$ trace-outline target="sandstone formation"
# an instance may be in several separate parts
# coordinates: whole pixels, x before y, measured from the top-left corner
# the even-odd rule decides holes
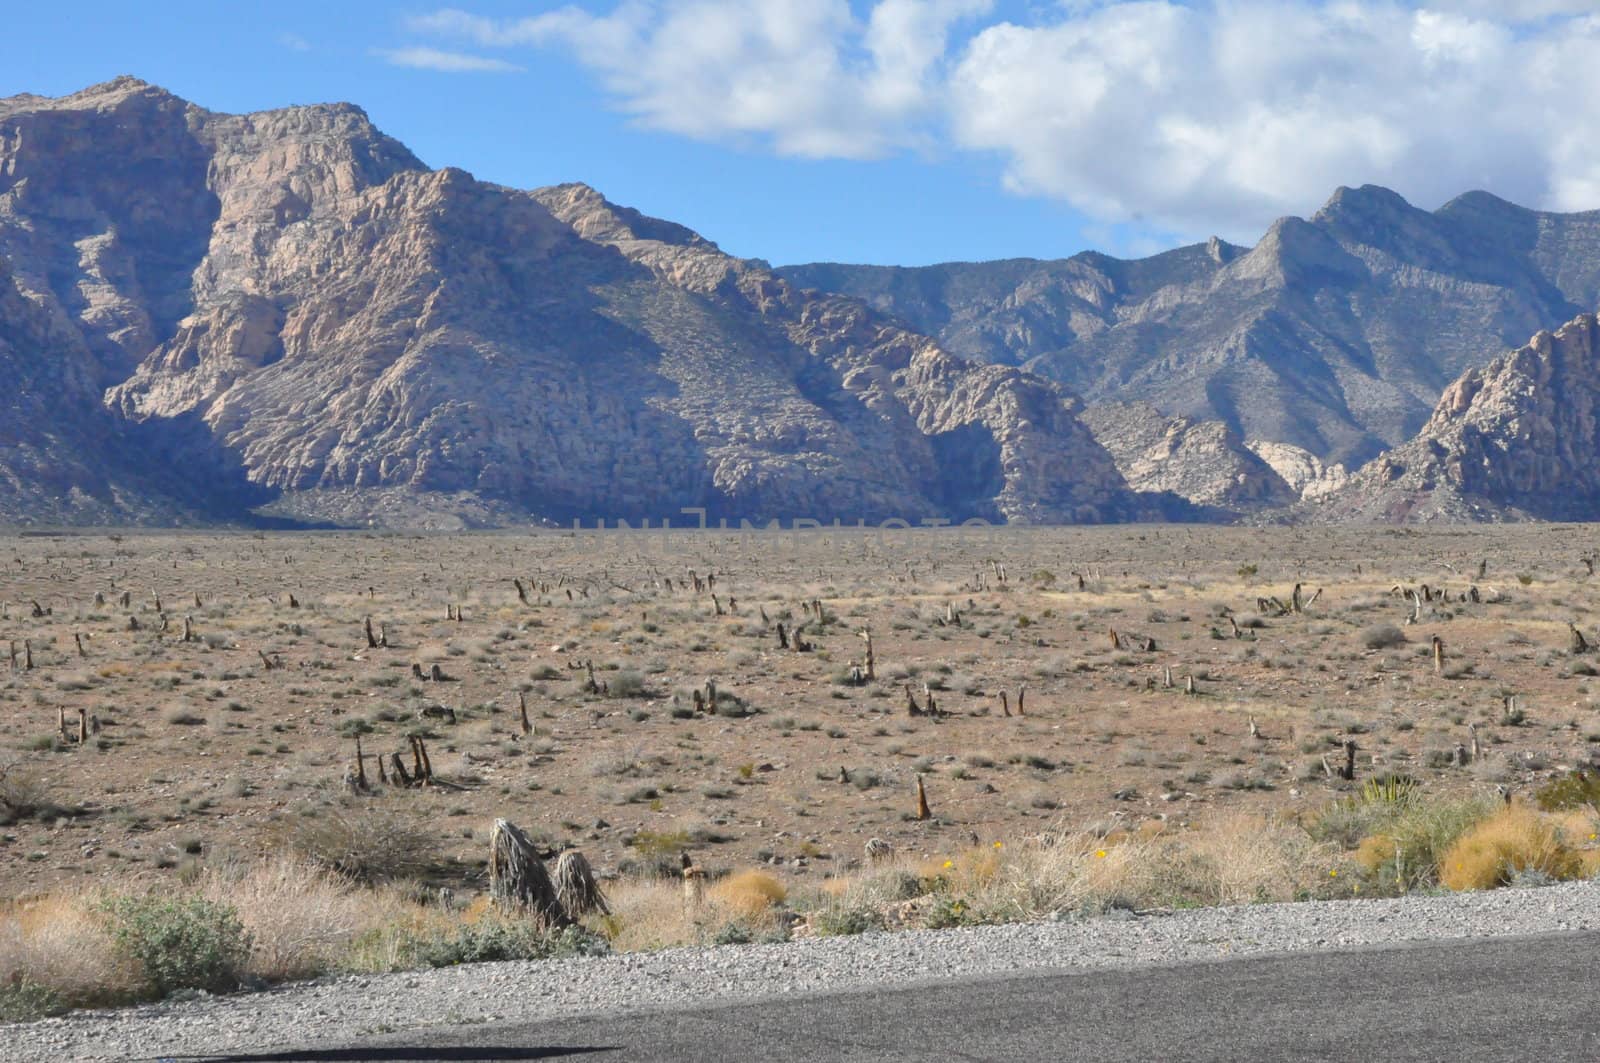
[[[1326,464],[1308,451],[1290,444],[1253,440],[1245,442],[1248,449],[1269,466],[1289,486],[1296,496],[1305,499],[1317,499],[1330,494],[1342,487],[1349,475],[1344,466],[1337,464]]]
[[[1077,416],[1081,404],[1054,384],[1014,366],[970,364],[849,297],[804,292],[759,264],[734,259],[687,229],[616,206],[582,184],[525,192],[480,182],[458,169],[431,170],[349,104],[301,107],[241,116],[212,113],[129,77],[55,100],[23,95],[0,103],[0,362],[27,384],[0,413],[0,514],[14,519],[79,520],[70,507],[39,508],[45,499],[84,496],[85,519],[214,519],[216,513],[444,527],[532,520],[680,518],[681,507],[704,507],[712,518],[926,519],[1080,522],[1150,518],[1184,512],[1176,499],[1135,495]],[[134,478],[122,486],[106,456],[120,453]]]
[[[1125,479],[1138,491],[1173,493],[1223,518],[1285,506],[1297,501],[1301,495],[1221,421],[1196,422],[1187,418],[1165,416],[1147,403],[1105,404],[1089,407],[1082,416],[1097,440],[1111,453]]]
[[[1528,211],[1481,192],[1464,195],[1434,212],[1417,209],[1387,189],[1341,189],[1310,220],[1283,218],[1251,249],[1216,240],[1132,262],[1088,252],[1066,260],[959,263],[915,269],[820,264],[779,271],[798,284],[856,296],[934,337],[956,354],[998,363],[1024,365],[1067,384],[1092,404],[1138,398],[1168,414],[1198,420],[1220,419],[1244,439],[1295,445],[1326,464],[1356,465],[1416,434],[1444,387],[1457,375],[1525,337],[1600,304],[1600,212],[1564,215]]]
[[[1600,450],[1600,329],[1593,314],[1583,314],[1554,332],[1541,331],[1526,345],[1460,377],[1444,393],[1419,436],[1361,468],[1344,487],[1307,511],[1313,519],[1419,522],[1535,519],[1584,521],[1600,519],[1600,470],[1595,459]]]

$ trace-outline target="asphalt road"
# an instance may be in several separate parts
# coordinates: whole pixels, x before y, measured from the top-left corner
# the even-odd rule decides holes
[[[1108,972],[1038,973],[1012,978],[949,982],[908,990],[848,993],[637,1015],[610,1015],[537,1023],[439,1027],[361,1042],[207,1058],[218,1062],[324,1061],[609,1060],[718,1061],[1084,1060],[1099,1063],[1182,1061],[1517,1061],[1525,1063],[1600,1061],[1600,937],[1595,933],[1310,954]]]

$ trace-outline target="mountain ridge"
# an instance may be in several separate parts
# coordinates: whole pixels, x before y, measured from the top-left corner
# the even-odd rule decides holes
[[[57,333],[9,356],[47,365],[63,381],[47,409],[0,425],[20,441],[46,439],[67,479],[40,478],[33,444],[16,449],[12,519],[56,511],[49,499],[76,489],[127,519],[200,519],[189,498],[140,510],[88,473],[102,444],[47,438],[42,423],[100,423],[144,459],[174,457],[224,497],[291,519],[450,525],[560,519],[661,517],[694,506],[714,516],[1084,522],[1186,515],[1177,498],[1135,494],[1077,416],[1082,405],[1055,385],[1016,367],[971,365],[845,296],[802,293],[755,262],[732,258],[690,229],[611,203],[584,184],[523,191],[479,181],[458,168],[429,169],[352,105],[309,105],[233,116],[208,111],[137,79],[121,78],[63,98],[13,97],[0,102],[0,278],[10,278],[15,313],[44,314]],[[145,479],[121,493],[160,496],[164,488]]]

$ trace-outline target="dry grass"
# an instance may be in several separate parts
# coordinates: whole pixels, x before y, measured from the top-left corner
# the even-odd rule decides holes
[[[120,1000],[135,990],[138,973],[118,959],[103,916],[96,910],[98,898],[92,894],[55,894],[13,903],[0,910],[0,972],[6,972],[0,982],[24,982],[46,987],[67,1003],[83,1005]]]
[[[1463,834],[1440,860],[1440,883],[1452,890],[1489,889],[1509,884],[1520,874],[1533,872],[1558,880],[1572,879],[1584,874],[1584,863],[1573,847],[1561,823],[1525,807],[1513,806],[1484,821]]]
[[[208,899],[233,906],[255,945],[247,967],[251,974],[272,982],[318,975],[335,966],[357,936],[404,919],[414,907],[389,890],[361,890],[332,871],[306,859],[287,855],[244,869],[229,867],[209,869],[200,880],[199,892]]]
[[[752,869],[737,872],[717,882],[710,891],[710,898],[713,903],[743,919],[757,919],[766,915],[786,899],[787,889],[776,877],[766,872]]]

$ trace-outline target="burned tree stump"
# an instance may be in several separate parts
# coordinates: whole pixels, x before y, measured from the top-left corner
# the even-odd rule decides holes
[[[519,691],[519,708],[521,729],[524,736],[531,734],[533,729],[528,714],[526,696],[524,692]]]
[[[545,927],[564,927],[572,925],[573,920],[563,906],[554,884],[539,859],[533,843],[523,831],[504,819],[496,819],[492,829],[490,843],[490,897],[501,910],[530,916]]]
[[[556,863],[554,873],[554,883],[558,899],[566,911],[575,918],[591,913],[610,914],[610,910],[589,862],[582,852],[572,849],[561,853]]]
[[[367,643],[369,649],[375,649],[379,647],[379,642],[373,624],[371,616],[367,616],[364,621],[364,632]]]
[[[1444,644],[1442,639],[1435,634],[1431,639],[1433,666],[1435,675],[1442,675],[1444,663]]]
[[[530,604],[526,588],[520,578],[513,578],[512,581],[515,587],[520,600],[525,605]]]
[[[1592,648],[1576,625],[1569,621],[1569,650],[1573,655],[1588,653]]]
[[[931,813],[928,803],[922,778],[919,774],[916,779],[917,805],[915,818],[919,821],[925,821],[931,818]]]

